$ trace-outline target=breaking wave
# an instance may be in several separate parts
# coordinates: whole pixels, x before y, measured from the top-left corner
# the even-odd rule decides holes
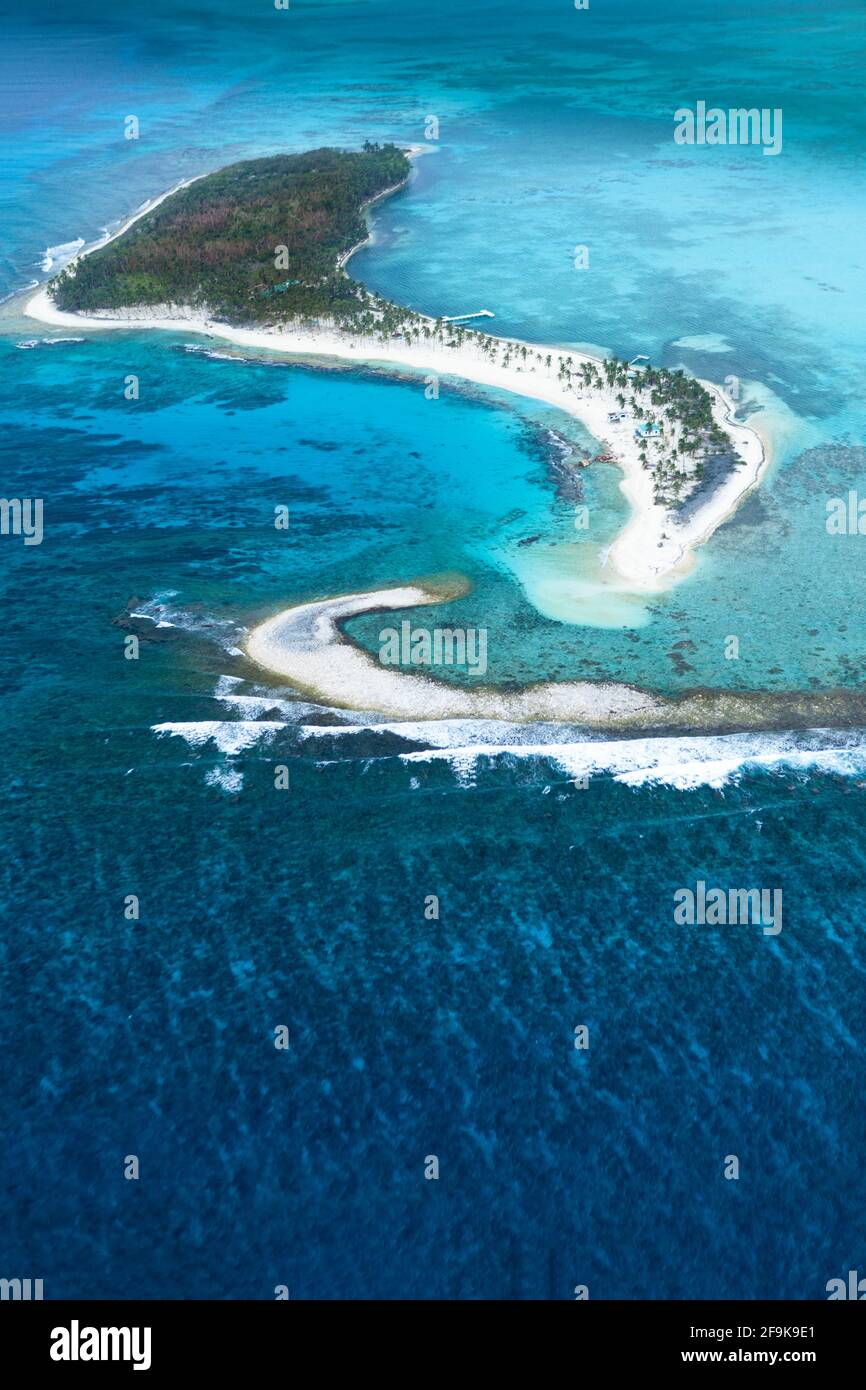
[[[48,247],[43,254],[40,269],[45,273],[58,269],[72,260],[85,245],[84,238],[78,238],[72,241]]]
[[[498,760],[547,760],[572,780],[605,775],[622,784],[636,787],[649,784],[664,785],[684,790],[704,786],[719,788],[752,771],[808,773],[815,771],[850,777],[866,776],[866,730],[837,731],[824,729],[746,734],[645,737],[618,740],[588,739],[584,733],[554,725],[502,725],[495,722],[454,720],[422,723],[395,723],[339,729],[306,725],[301,730],[304,739],[325,741],[371,733],[386,734],[427,745],[395,754],[406,765],[444,760],[451,764],[462,783],[471,780],[482,765],[491,766]]]
[[[531,762],[574,783],[603,778],[634,788],[653,785],[685,790],[706,787],[720,789],[752,773],[800,777],[815,773],[855,779],[866,778],[866,730],[823,729],[716,734],[663,735],[613,739],[587,734],[586,729],[554,723],[527,724],[467,719],[385,721],[276,694],[231,675],[222,675],[212,697],[237,717],[160,723],[152,727],[156,736],[181,738],[190,749],[209,752],[221,768],[208,767],[207,781],[228,790],[239,790],[243,773],[235,764],[260,744],[284,757],[323,767],[343,763],[403,765],[413,786],[421,764],[447,763],[459,785],[473,786],[480,777]]]

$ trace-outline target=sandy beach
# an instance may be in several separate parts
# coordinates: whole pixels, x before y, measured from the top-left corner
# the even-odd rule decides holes
[[[597,728],[624,727],[662,716],[666,702],[625,685],[583,682],[546,682],[509,692],[487,687],[473,689],[384,665],[341,634],[339,623],[363,612],[397,610],[440,603],[454,593],[414,584],[389,589],[342,596],[288,608],[254,629],[247,639],[247,652],[253,661],[331,706],[375,710],[391,718],[478,718],[517,721],[572,720]]]
[[[841,689],[818,692],[695,690],[676,697],[660,695],[619,681],[542,681],[515,688],[442,680],[440,667],[390,666],[342,633],[343,622],[362,613],[382,612],[382,633],[392,625],[387,613],[437,605],[459,595],[463,586],[453,579],[448,585],[425,582],[337,596],[289,607],[253,628],[245,642],[250,660],[328,708],[374,711],[391,720],[479,720],[519,724],[572,724],[588,731],[716,732],[723,733],[752,730],[845,727],[859,724],[864,716],[864,698],[859,691]]]
[[[386,340],[345,333],[322,325],[239,328],[216,320],[185,305],[149,306],[107,316],[62,312],[56,308],[46,285],[29,298],[24,311],[29,317],[52,327],[94,331],[126,329],[133,325],[166,331],[182,330],[224,340],[244,349],[283,353],[306,360],[337,360],[392,368],[422,377],[453,377],[558,407],[580,421],[623,471],[621,489],[631,508],[629,521],[609,549],[606,563],[612,583],[637,592],[653,592],[667,587],[692,568],[695,548],[709,537],[760,480],[771,458],[770,442],[753,428],[733,420],[737,405],[717,384],[701,382],[712,396],[715,422],[728,433],[741,461],[683,523],[672,518],[667,508],[654,502],[652,473],[641,466],[633,419],[615,422],[607,417],[620,411],[615,388],[570,385],[560,374],[561,364],[568,360],[572,374],[587,362],[600,369],[603,359],[563,347],[491,335],[503,360],[492,361],[474,335],[450,346],[435,339],[407,342],[400,336]],[[112,235],[83,250],[71,265],[124,232],[174,192],[195,180],[186,180],[139,210]]]

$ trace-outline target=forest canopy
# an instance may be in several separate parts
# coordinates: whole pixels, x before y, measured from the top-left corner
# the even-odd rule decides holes
[[[69,267],[50,284],[56,306],[65,311],[101,311],[169,303],[188,305],[234,324],[325,318],[348,323],[366,308],[363,290],[339,268],[340,259],[366,237],[364,205],[406,181],[411,166],[405,154],[391,143],[381,146],[367,142],[361,152],[344,152],[330,148],[240,162],[206,176],[168,197],[118,238]]]

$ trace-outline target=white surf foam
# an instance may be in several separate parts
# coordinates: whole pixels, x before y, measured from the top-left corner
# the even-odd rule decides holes
[[[446,721],[385,723],[349,728],[304,725],[300,734],[306,739],[383,731],[431,746],[394,755],[408,765],[444,760],[451,764],[459,782],[465,784],[475,777],[482,759],[548,759],[572,780],[605,775],[622,784],[635,787],[656,784],[687,790],[703,786],[721,789],[750,771],[807,773],[815,771],[849,777],[866,775],[866,733],[862,730],[842,732],[821,729],[802,732],[660,737],[618,740],[588,739],[576,730],[572,739],[563,738],[563,728],[553,725],[506,726],[490,721]]]
[[[746,743],[723,743],[726,737],[736,740],[739,736],[710,737],[699,747],[692,740],[666,739],[584,744],[488,745],[414,752],[398,755],[409,764],[444,758],[452,762],[459,780],[465,782],[471,765],[474,773],[481,757],[548,758],[573,780],[605,775],[626,786],[663,785],[681,790],[709,787],[719,789],[740,779],[747,772],[761,769],[772,772],[792,771],[836,773],[843,776],[857,776],[866,772],[866,742],[849,749],[827,748],[802,749],[787,745],[766,748]]]
[[[237,793],[242,789],[244,781],[243,773],[231,766],[221,768],[217,767],[211,769],[205,776],[205,783],[230,793]]]
[[[152,732],[159,736],[174,736],[184,739],[190,747],[199,748],[211,742],[219,752],[229,756],[234,756],[263,740],[267,740],[286,726],[280,721],[243,720],[210,720],[187,722],[166,722],[152,726]]]
[[[242,655],[236,644],[242,632],[241,627],[230,620],[215,618],[204,613],[192,612],[176,605],[172,601],[177,595],[177,591],[163,591],[128,613],[130,618],[149,621],[159,628],[175,628],[216,641],[228,652]]]
[[[58,269],[72,260],[85,245],[85,241],[82,237],[72,241],[48,247],[44,252],[40,267],[43,272],[47,272]]]

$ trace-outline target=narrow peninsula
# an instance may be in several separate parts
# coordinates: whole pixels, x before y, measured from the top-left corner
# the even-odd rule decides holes
[[[371,293],[346,271],[351,254],[368,239],[367,209],[410,182],[412,152],[368,142],[361,151],[320,150],[241,162],[177,187],[128,222],[113,238],[82,253],[30,300],[26,312],[45,323],[101,328],[141,325],[176,330],[179,325],[252,348],[399,366],[404,369],[459,377],[560,406],[581,421],[599,443],[595,458],[620,465],[632,515],[607,555],[610,582],[632,589],[660,589],[689,568],[694,547],[712,534],[758,480],[769,456],[767,444],[754,429],[736,420],[736,404],[717,386],[636,358],[632,362],[492,335],[455,321],[422,315]]]

